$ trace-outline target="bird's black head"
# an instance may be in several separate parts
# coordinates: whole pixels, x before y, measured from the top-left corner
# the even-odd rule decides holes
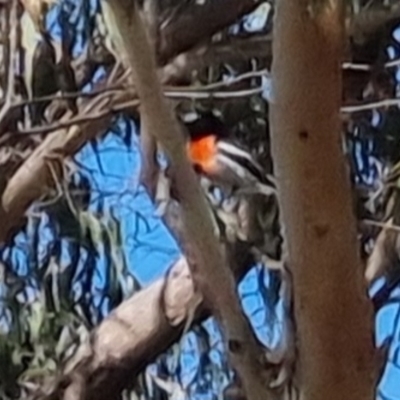
[[[211,112],[202,113],[199,118],[192,122],[185,124],[187,128],[189,134],[192,140],[195,139],[199,139],[206,136],[212,135],[216,136],[221,139],[229,137],[229,130],[221,119],[216,116]]]

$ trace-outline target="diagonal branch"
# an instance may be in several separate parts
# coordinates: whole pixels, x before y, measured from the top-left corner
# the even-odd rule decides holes
[[[173,23],[167,24],[162,28],[159,36],[158,56],[158,60],[161,65],[166,64],[171,58],[190,49],[195,45],[235,22],[241,17],[253,11],[262,1],[260,0],[209,0],[204,3],[192,2],[190,6],[183,12],[173,19]]]
[[[254,335],[244,315],[236,292],[235,283],[215,233],[210,211],[204,195],[186,155],[183,136],[177,121],[165,101],[156,70],[155,58],[150,48],[146,31],[135,2],[131,0],[114,0],[109,2],[115,25],[118,26],[122,47],[119,51],[123,54],[132,71],[132,75],[141,103],[141,116],[142,126],[155,137],[163,148],[170,162],[171,176],[181,207],[183,224],[189,249],[188,258],[194,262],[189,262],[195,283],[222,326],[226,345],[233,367],[239,374],[249,400],[267,398],[269,394],[263,377],[263,362]]]
[[[60,379],[36,397],[42,400],[66,399],[72,387],[80,393],[85,385],[85,400],[111,400],[117,398],[122,389],[128,385],[145,367],[180,338],[183,330],[183,322],[187,316],[190,304],[195,295],[193,280],[186,259],[181,257],[171,267],[167,275],[134,295],[119,306],[92,332],[90,341],[82,344],[76,355],[66,366]],[[250,255],[247,247],[235,245],[227,251],[230,256],[228,261],[238,282],[255,263]],[[194,323],[199,323],[211,315],[204,304],[200,304],[195,316]]]

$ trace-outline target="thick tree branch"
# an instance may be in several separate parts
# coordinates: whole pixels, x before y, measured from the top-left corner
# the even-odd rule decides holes
[[[170,82],[190,81],[191,77],[190,74],[195,70],[200,70],[210,65],[216,65],[220,63],[234,63],[240,61],[246,61],[254,58],[262,61],[269,67],[272,60],[272,35],[267,35],[256,35],[245,38],[233,38],[227,41],[198,46],[185,53],[179,55],[163,68],[164,74],[170,77]]]
[[[400,18],[400,4],[393,4],[393,5],[377,7],[365,7],[359,14],[352,16],[352,18],[347,21],[347,34],[352,37],[356,38],[360,40],[377,31],[387,24],[392,23]]]
[[[186,259],[181,257],[171,268],[167,275],[131,297],[114,310],[92,333],[90,342],[82,344],[74,359],[68,363],[59,381],[36,397],[42,400],[64,400],[72,387],[80,393],[85,385],[85,400],[113,400],[119,397],[121,390],[134,380],[135,376],[180,338],[183,331],[183,323],[186,319],[195,293],[192,277]],[[254,263],[246,247],[236,243],[228,252],[230,264],[237,280],[241,279]],[[194,323],[199,323],[210,315],[208,311],[202,303],[196,311]],[[81,400],[78,396],[74,400]]]
[[[161,28],[159,37],[158,60],[161,65],[166,64],[169,60],[177,55],[190,49],[196,44],[207,38],[207,39],[222,29],[232,24],[242,16],[254,10],[263,0],[210,0],[203,3],[191,2],[191,5],[183,12],[174,18],[172,22],[167,24]]]

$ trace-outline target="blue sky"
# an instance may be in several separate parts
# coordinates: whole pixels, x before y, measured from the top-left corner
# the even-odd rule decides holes
[[[142,284],[147,284],[159,277],[167,270],[170,264],[179,254],[179,249],[160,219],[156,214],[155,210],[145,191],[138,184],[138,175],[140,164],[140,157],[136,135],[134,133],[132,147],[129,151],[117,135],[108,135],[99,147],[101,166],[99,166],[98,159],[90,145],[86,146],[77,156],[77,160],[90,170],[90,175],[101,194],[102,190],[107,193],[103,200],[105,208],[111,207],[115,208],[123,223],[123,234],[125,241],[125,250],[130,267]],[[94,202],[93,207],[97,207]]]

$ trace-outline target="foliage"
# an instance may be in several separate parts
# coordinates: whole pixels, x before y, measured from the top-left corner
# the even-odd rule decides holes
[[[29,218],[26,228],[14,239],[14,245],[2,250],[2,316],[1,353],[2,362],[1,377],[2,399],[24,397],[24,389],[29,391],[42,384],[50,373],[55,373],[76,350],[78,345],[89,337],[90,331],[118,304],[139,289],[139,284],[128,269],[125,255],[122,249],[122,235],[121,224],[114,210],[104,211],[100,214],[85,208],[77,208],[77,198],[81,197],[82,185],[71,185],[68,193],[48,204],[39,205]]]

